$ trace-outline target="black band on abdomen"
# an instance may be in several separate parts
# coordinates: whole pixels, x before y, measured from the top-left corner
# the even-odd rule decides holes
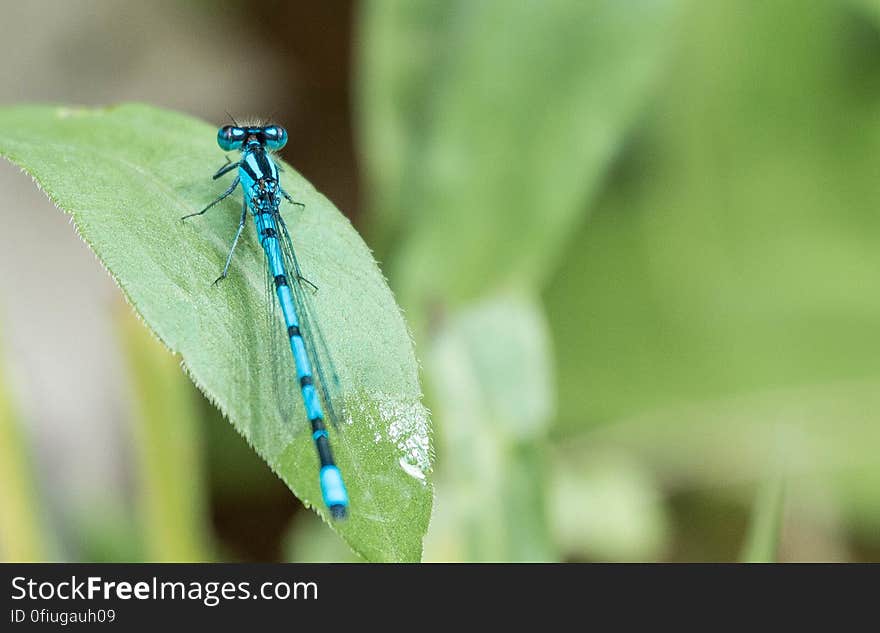
[[[331,451],[328,437],[324,434],[316,438],[315,442],[321,466],[322,467],[330,465],[335,465]]]

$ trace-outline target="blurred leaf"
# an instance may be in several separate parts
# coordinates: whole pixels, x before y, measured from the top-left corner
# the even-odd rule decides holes
[[[779,544],[781,536],[782,518],[784,505],[784,480],[780,477],[776,477],[765,483],[759,488],[754,507],[751,523],[741,557],[742,562],[776,562],[778,557]]]
[[[286,560],[290,562],[303,563],[312,563],[339,562],[346,563],[363,562],[336,534],[326,529],[318,518],[311,514],[302,514],[297,516],[285,539],[284,546]]]
[[[552,375],[546,326],[538,304],[527,296],[510,295],[493,297],[460,312],[442,324],[431,344],[426,363],[439,430],[439,441],[444,458],[438,484],[437,510],[426,544],[427,560],[555,560],[544,513],[544,464],[542,439],[552,414]]]
[[[363,61],[360,84],[362,132],[373,210],[385,244],[396,234],[398,251],[392,253],[390,273],[405,307],[420,310],[433,303],[467,299],[501,286],[532,287],[546,277],[611,160],[658,74],[675,0],[641,0],[634,2],[527,1],[510,3],[504,0],[440,2],[424,0],[417,2],[370,2],[364,10]]]
[[[211,494],[220,497],[225,502],[236,504],[247,500],[279,498],[287,499],[287,487],[265,465],[258,455],[247,446],[233,427],[225,422],[221,413],[204,397],[199,404],[199,413],[205,445],[205,459]],[[281,494],[276,494],[280,488]]]
[[[127,356],[131,377],[130,400],[133,412],[133,439],[139,488],[138,499],[140,506],[139,520],[147,553],[145,559],[158,562],[204,561],[210,558],[207,541],[208,532],[203,475],[200,459],[201,443],[196,405],[191,384],[183,372],[178,361],[131,315],[120,311],[119,326],[122,348]]]
[[[560,400],[559,437],[567,437],[593,427],[583,445],[594,448],[596,442],[639,452],[664,473],[691,486],[761,480],[778,457],[776,450],[782,436],[790,473],[823,472],[839,494],[849,523],[862,523],[875,544],[880,517],[880,472],[875,451],[880,442],[877,408],[880,306],[880,193],[877,164],[880,153],[880,83],[871,67],[879,50],[877,32],[866,32],[845,3],[784,1],[769,3],[692,3],[665,94],[630,154],[623,157],[594,215],[567,256],[546,297],[558,362]]]
[[[265,320],[263,255],[251,230],[238,249],[230,280],[211,286],[223,264],[240,212],[240,198],[231,197],[199,221],[182,223],[180,216],[199,210],[224,188],[209,176],[222,161],[212,125],[141,104],[94,110],[36,106],[0,109],[0,154],[26,169],[57,204],[73,216],[77,229],[110,271],[134,307],[167,347],[181,356],[186,371],[299,498],[326,517],[320,493],[317,462],[287,350],[274,347],[263,331]],[[414,449],[421,466],[428,467],[427,415],[421,404],[416,362],[403,318],[368,250],[346,219],[292,168],[285,167],[286,189],[307,206],[284,208],[305,274],[320,287],[313,302],[344,384],[342,407],[352,423],[332,432],[338,462],[346,476],[353,505],[350,520],[331,524],[354,549],[370,560],[418,560],[431,509],[431,485],[411,474]],[[280,403],[266,384],[290,371],[291,389]]]
[[[144,544],[143,533],[136,518],[116,505],[107,504],[105,500],[95,499],[84,505],[84,509],[67,518],[79,561],[91,563],[151,562]]]
[[[530,297],[511,294],[489,298],[460,311],[449,319],[447,331],[434,339],[438,348],[444,346],[457,347],[462,356],[460,364],[468,370],[458,379],[462,387],[470,390],[474,408],[481,413],[483,424],[495,426],[498,432],[513,439],[529,440],[543,435],[554,412],[554,381],[549,333],[540,305]],[[462,424],[460,439],[466,442],[470,429]],[[451,364],[446,367],[451,370],[455,367]]]
[[[37,490],[33,481],[28,447],[13,406],[3,370],[6,361],[0,354],[0,509],[0,561],[27,562],[40,562],[47,559],[45,536],[39,516]]]
[[[853,6],[867,11],[868,15],[869,15],[880,23],[880,0],[848,0]]]
[[[406,180],[417,169],[406,161],[414,156],[418,145],[426,141],[435,86],[449,55],[453,17],[460,8],[457,1],[429,1],[369,0],[362,3],[359,18],[361,32],[358,59],[360,67],[354,77],[360,123],[359,135],[363,146],[363,168],[366,174],[371,196],[371,245],[377,244],[380,252],[387,251],[394,233],[407,212],[400,199]]]
[[[560,366],[561,422],[575,428],[662,407],[751,392],[875,376],[879,348],[874,331],[880,315],[880,251],[873,246],[880,235],[880,201],[873,158],[879,137],[856,95],[840,87],[847,32],[832,4],[817,2],[798,12],[799,2],[760,4],[760,10],[748,11],[735,4],[695,9],[682,33],[681,49],[666,98],[634,153],[619,166],[618,175],[546,295]]]
[[[631,458],[609,452],[604,453],[586,450],[573,451],[564,446],[553,453],[553,475],[548,483],[551,503],[551,521],[555,537],[566,555],[579,559],[619,561],[635,561],[656,560],[661,559],[668,544],[670,526],[656,483],[638,462]]]
[[[546,512],[548,503],[546,498],[549,473],[546,443],[537,438],[533,441],[517,443],[507,447],[509,464],[504,473],[503,485],[500,491],[499,500],[503,506],[503,516],[507,522],[504,530],[506,539],[504,561],[527,562],[547,562],[558,561],[560,557],[557,546],[552,537],[550,522]]]
[[[581,435],[566,432],[563,441],[574,453],[611,449],[628,452],[631,456],[651,464],[672,487],[706,489],[734,484],[759,484],[766,480],[767,473],[776,473],[787,480],[825,479],[822,486],[833,491],[841,507],[842,519],[862,529],[868,540],[876,541],[876,526],[880,524],[880,471],[877,467],[876,447],[880,445],[880,426],[875,417],[880,404],[880,384],[876,380],[780,390],[677,406],[616,420]],[[826,502],[814,494],[800,496],[802,505]]]

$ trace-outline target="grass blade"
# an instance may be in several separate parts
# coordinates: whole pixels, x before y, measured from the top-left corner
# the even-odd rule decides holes
[[[760,563],[777,562],[784,505],[784,479],[780,476],[776,476],[761,486],[758,491],[753,510],[751,522],[741,556],[742,562]]]

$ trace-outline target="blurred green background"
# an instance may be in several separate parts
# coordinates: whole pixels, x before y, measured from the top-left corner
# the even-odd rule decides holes
[[[436,500],[424,560],[834,560],[880,560],[880,336],[880,2],[849,0],[414,0],[316,3],[148,2],[2,0],[0,103],[43,101],[97,105],[134,100],[175,108],[221,124],[226,115],[271,115],[291,133],[283,155],[350,217],[374,250],[411,324],[434,424]],[[60,214],[15,168],[0,164],[4,226],[0,247],[0,557],[9,560],[352,560],[346,546],[301,505],[187,381],[175,362],[129,314],[112,283]]]

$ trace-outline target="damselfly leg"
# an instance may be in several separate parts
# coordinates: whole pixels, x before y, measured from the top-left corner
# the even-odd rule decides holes
[[[218,170],[211,178],[215,180],[223,175],[239,167],[240,162],[232,163],[227,155],[226,158],[226,164],[220,168]]]
[[[304,203],[294,201],[290,195],[282,188],[280,190],[284,198],[290,203],[296,206],[298,206],[304,209],[305,207]]]
[[[228,271],[235,249],[246,223],[248,209],[246,199],[243,203],[242,212],[239,225],[226,260],[226,262],[222,274],[212,283],[216,284],[227,277]]]
[[[232,194],[240,182],[240,178],[237,175],[230,187],[226,190],[216,199],[199,212],[194,213],[182,216],[181,220],[185,220],[189,218],[202,215],[217,204],[227,197]]]

